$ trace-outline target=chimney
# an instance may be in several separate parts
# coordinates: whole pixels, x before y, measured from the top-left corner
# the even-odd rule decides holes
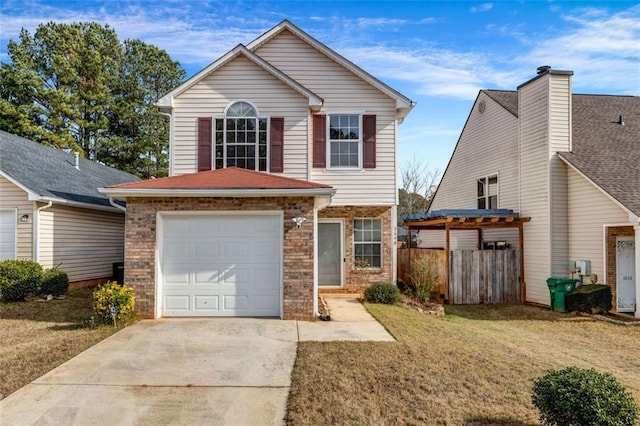
[[[79,165],[79,154],[78,152],[74,152],[74,166],[76,170],[80,170]]]

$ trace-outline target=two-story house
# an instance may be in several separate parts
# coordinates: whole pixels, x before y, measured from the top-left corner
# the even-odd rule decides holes
[[[285,20],[247,45],[240,44],[158,101],[158,109],[170,118],[170,177],[103,188],[105,195],[127,201],[126,223],[125,282],[135,288],[140,317],[185,316],[273,316],[289,319],[309,319],[317,314],[318,291],[359,292],[371,282],[395,280],[397,129],[415,103]]]
[[[555,276],[580,278],[586,283],[593,281],[610,285],[614,294],[613,307],[619,312],[637,312],[640,292],[636,271],[640,270],[640,152],[640,97],[572,94],[571,83],[573,72],[540,67],[536,76],[518,87],[516,91],[483,90],[479,93],[430,207],[431,211],[450,209],[511,209],[530,219],[523,227],[524,263],[527,301],[546,305],[550,302],[546,279]],[[455,249],[479,249],[476,232],[463,230],[451,234],[450,248]],[[512,229],[488,230],[481,235],[485,242],[503,241],[518,248],[518,232]],[[443,237],[441,231],[420,231],[420,246],[438,247]]]

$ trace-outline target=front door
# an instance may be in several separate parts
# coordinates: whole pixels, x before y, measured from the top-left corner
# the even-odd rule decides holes
[[[616,262],[617,284],[617,312],[634,312],[636,300],[635,247],[634,237],[630,236],[616,237]]]
[[[342,234],[342,221],[319,221],[318,226],[318,285],[322,287],[335,287],[342,286],[343,253]]]

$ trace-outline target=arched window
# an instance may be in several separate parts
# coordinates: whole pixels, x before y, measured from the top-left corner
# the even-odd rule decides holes
[[[215,128],[215,168],[236,167],[267,172],[267,145],[268,119],[259,117],[256,108],[247,102],[239,101],[230,105],[226,110],[224,119],[216,119]]]

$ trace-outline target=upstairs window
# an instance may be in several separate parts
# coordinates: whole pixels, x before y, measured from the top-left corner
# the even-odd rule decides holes
[[[342,115],[329,115],[329,167],[334,168],[360,168],[361,144],[360,115],[355,114],[349,115],[346,114]]]
[[[487,177],[477,178],[477,209],[498,209],[498,175],[492,175]]]
[[[236,167],[260,171],[267,171],[268,166],[268,119],[259,117],[257,110],[249,102],[240,101],[234,103],[227,108],[224,118],[215,120],[215,138],[214,163],[216,169],[231,167]]]

